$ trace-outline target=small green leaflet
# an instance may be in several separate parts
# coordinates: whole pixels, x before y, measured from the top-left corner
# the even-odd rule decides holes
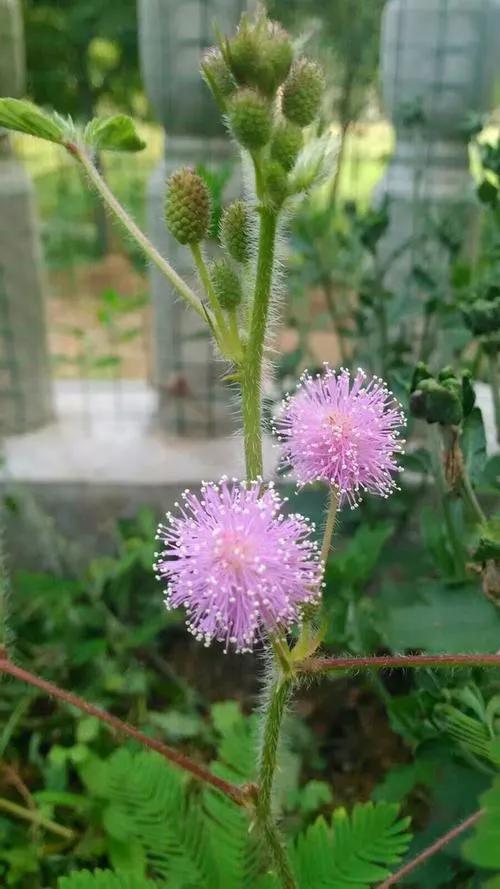
[[[95,118],[88,123],[84,132],[84,140],[87,145],[100,150],[122,151],[135,152],[143,150],[145,146],[145,142],[140,137],[137,132],[134,121],[126,115],[120,114],[105,118]]]
[[[29,102],[12,98],[0,98],[0,126],[10,130],[20,132],[60,144],[64,141],[66,134],[63,121],[43,111],[35,105]]]

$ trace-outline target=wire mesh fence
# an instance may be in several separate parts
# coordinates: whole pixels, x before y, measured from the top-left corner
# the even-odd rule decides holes
[[[92,422],[92,400],[107,392],[110,413],[117,418],[128,410],[130,381],[147,387],[154,382],[151,336],[152,315],[147,272],[142,256],[103,213],[75,165],[58,147],[19,136],[13,142],[15,157],[23,164],[34,185],[44,258],[47,327],[52,378],[59,392],[67,384],[73,398],[79,397],[84,425]],[[457,136],[460,115],[486,109],[493,72],[489,55],[491,39],[488,16],[497,9],[493,0],[483,0],[479,3],[438,0],[432,4],[436,27],[432,34],[414,27],[421,4],[408,0],[388,4],[394,14],[393,27],[385,46],[382,70],[387,104],[397,125],[382,111],[375,69],[361,106],[345,128],[345,141],[336,202],[337,209],[350,201],[363,208],[369,207],[391,160],[398,134],[397,162],[389,170],[389,187],[404,177],[406,216],[414,230],[434,198],[429,192],[429,169],[439,189],[446,191],[458,168],[463,182],[469,173],[463,161],[467,139]],[[141,155],[107,156],[101,161],[104,175],[115,193],[142,227],[147,227],[147,186],[152,172],[164,155],[164,134],[161,126],[144,126],[147,148]],[[7,300],[0,281],[0,417],[17,412],[19,424],[23,409],[16,382],[16,369],[23,360],[11,335]],[[175,371],[163,396],[172,401],[172,429],[183,435],[190,425],[183,388],[183,361],[179,335],[174,330],[169,340]],[[207,435],[217,434],[216,409],[209,408],[215,397],[217,367],[207,361],[203,391],[209,405],[204,422]],[[338,67],[333,66],[331,87],[335,95],[340,92]],[[202,28],[204,45],[208,42],[209,23],[205,9]],[[181,33],[188,46],[198,39],[194,22],[192,35]],[[342,131],[341,121],[327,121],[336,132]],[[372,39],[377,44],[380,22],[376,20]],[[452,140],[443,122],[452,119]],[[419,59],[426,53],[423,69]],[[184,15],[182,26],[190,23]]]

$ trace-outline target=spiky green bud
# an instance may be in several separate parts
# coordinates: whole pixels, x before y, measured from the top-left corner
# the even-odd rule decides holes
[[[474,335],[478,336],[495,333],[500,330],[500,294],[494,298],[490,299],[477,299],[469,306],[464,307],[462,311],[465,323]]]
[[[303,134],[300,127],[287,121],[283,121],[275,128],[272,139],[270,151],[272,159],[281,164],[285,171],[289,172],[294,166],[299,153],[303,145]]]
[[[306,59],[301,59],[294,64],[287,79],[284,84],[282,99],[282,111],[287,119],[301,127],[309,125],[318,114],[324,89],[324,77],[321,68],[315,63]]]
[[[268,160],[264,166],[263,173],[266,191],[271,203],[275,209],[280,209],[288,195],[288,185],[287,174],[279,162],[274,160]]]
[[[262,66],[262,59],[256,30],[250,26],[247,20],[243,19],[235,35],[226,43],[226,57],[233,76],[237,83],[244,86],[255,86]]]
[[[410,395],[410,411],[413,416],[425,420],[429,423],[439,423],[443,425],[457,425],[463,420],[462,388],[460,381],[448,379],[442,384],[431,378],[421,380],[418,388]]]
[[[285,81],[289,73],[293,60],[293,46],[290,36],[282,27],[278,22],[268,22],[266,38],[263,44],[263,54],[265,59],[271,66],[273,73],[273,81],[274,91]]]
[[[165,216],[167,225],[172,235],[182,244],[197,244],[207,235],[210,221],[210,197],[208,189],[202,178],[191,168],[186,167],[173,173],[167,184],[167,193],[165,207]]]
[[[233,93],[236,88],[236,83],[220,51],[215,48],[211,48],[204,56],[202,60],[201,67],[202,74],[204,79],[219,105],[223,106],[226,99]]]
[[[225,310],[231,310],[237,308],[240,304],[242,300],[242,291],[240,279],[235,271],[225,259],[214,260],[210,268],[210,275],[213,287],[221,308]]]
[[[238,91],[230,101],[228,114],[231,130],[238,143],[250,151],[258,149],[266,145],[270,141],[272,125],[272,111],[267,101],[255,91],[250,89],[243,89]]]
[[[253,87],[269,97],[273,97],[281,83],[286,79],[293,59],[293,47],[289,34],[277,23],[271,22],[264,16],[260,16],[253,25],[244,17],[235,36],[227,41],[223,50],[228,65],[236,82],[242,86]]]
[[[220,228],[220,234],[221,242],[231,256],[239,263],[244,263],[248,261],[250,255],[249,244],[249,220],[247,207],[243,201],[235,201],[228,206],[224,211],[221,219]]]

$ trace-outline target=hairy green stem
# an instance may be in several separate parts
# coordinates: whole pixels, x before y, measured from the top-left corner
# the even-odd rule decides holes
[[[190,245],[191,250],[198,272],[211,306],[217,325],[219,331],[223,338],[227,335],[227,327],[226,322],[215,292],[201,250],[200,243]]]
[[[320,558],[326,569],[326,565],[331,548],[336,519],[340,500],[339,492],[335,487],[331,486],[329,492],[329,497],[328,508],[321,549]]]
[[[189,286],[179,275],[165,258],[159,252],[137,225],[117,199],[97,169],[86,151],[73,143],[68,143],[66,147],[70,154],[76,158],[82,166],[90,182],[107,206],[152,263],[159,269],[190,307],[196,311],[199,316],[206,320],[205,310],[199,298]]]
[[[489,364],[490,379],[492,391],[497,441],[500,445],[500,382],[499,359],[499,351],[491,351],[488,356]]]
[[[296,889],[296,882],[288,860],[284,841],[273,814],[273,792],[278,756],[281,727],[287,704],[292,688],[292,679],[280,676],[272,685],[266,711],[260,756],[258,792],[256,803],[256,820],[261,835],[269,849],[277,875],[284,889]]]
[[[32,823],[34,826],[42,828],[69,841],[74,840],[76,836],[75,832],[69,828],[64,827],[42,815],[37,809],[28,809],[15,803],[12,801],[4,798],[0,798],[0,809],[16,817]]]
[[[277,214],[275,210],[262,206],[259,238],[257,268],[253,303],[250,316],[248,342],[241,374],[243,427],[247,479],[252,480],[263,475],[261,407],[262,369],[265,336],[267,327],[271,294],[277,224]]]

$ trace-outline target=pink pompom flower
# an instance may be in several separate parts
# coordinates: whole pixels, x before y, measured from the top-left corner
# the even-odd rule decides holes
[[[386,497],[397,487],[394,477],[399,471],[397,456],[403,451],[398,429],[405,425],[405,418],[400,406],[381,378],[369,377],[359,368],[353,379],[347,369],[335,370],[325,363],[324,372],[313,377],[307,370],[302,376],[295,393],[286,397],[275,425],[275,430],[281,443],[283,460],[290,465],[300,486],[321,480],[338,490],[341,503],[347,501],[353,507],[358,505],[364,491]]]
[[[168,608],[185,607],[188,616],[187,625],[192,634],[207,645],[214,639],[225,643],[225,651],[231,645],[239,652],[250,651],[259,636],[288,629],[300,619],[301,607],[319,598],[322,582],[322,569],[317,544],[310,538],[314,526],[299,514],[286,515],[281,511],[284,501],[270,483],[264,490],[260,480],[248,484],[224,478],[218,483],[204,483],[199,496],[185,490],[178,516],[167,513],[167,523],[159,526],[157,537],[165,545],[154,566],[159,580],[167,580],[166,603]]]

